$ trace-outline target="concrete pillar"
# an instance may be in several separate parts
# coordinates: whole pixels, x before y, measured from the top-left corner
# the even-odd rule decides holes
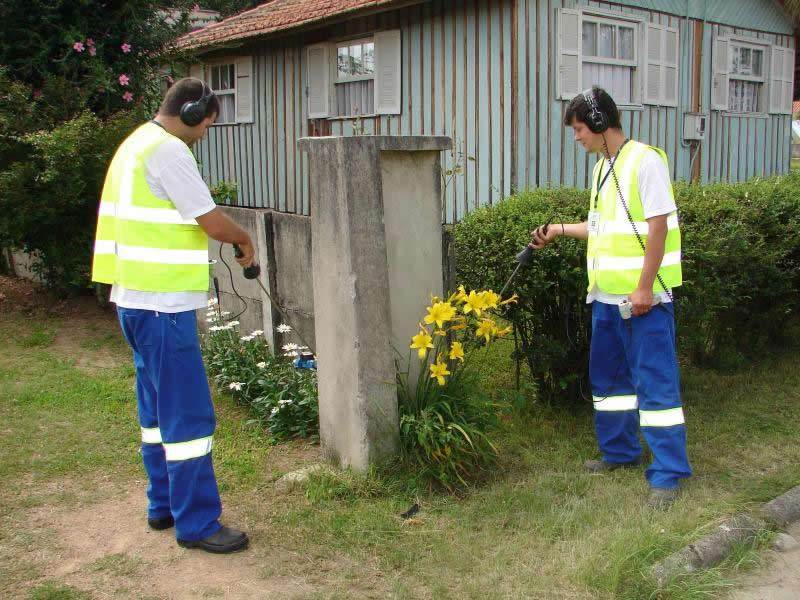
[[[312,237],[312,263],[320,411],[320,434],[324,457],[334,464],[365,470],[370,463],[397,451],[398,423],[395,358],[399,356],[405,362],[411,337],[418,331],[417,325],[432,294],[442,295],[441,173],[439,153],[452,147],[451,138],[412,136],[360,136],[348,137],[302,138],[298,145],[309,154]]]

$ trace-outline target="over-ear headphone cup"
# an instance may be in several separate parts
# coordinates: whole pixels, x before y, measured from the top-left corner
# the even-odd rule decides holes
[[[201,102],[187,102],[181,107],[180,116],[183,123],[191,127],[198,125],[203,119],[205,110]]]

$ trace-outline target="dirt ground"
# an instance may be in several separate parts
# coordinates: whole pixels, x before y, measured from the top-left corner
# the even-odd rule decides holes
[[[730,600],[800,600],[800,547],[785,553],[776,553],[769,557],[769,563],[745,577],[739,584],[739,589],[731,596]],[[787,532],[800,542],[800,521],[789,527]]]
[[[217,555],[177,547],[173,529],[153,532],[146,524],[146,481],[142,473],[140,479],[101,476],[96,482],[75,482],[66,480],[45,484],[53,488],[39,492],[86,497],[91,486],[92,502],[65,505],[56,503],[30,508],[24,516],[25,530],[7,532],[0,547],[0,560],[9,553],[27,563],[35,564],[43,575],[33,586],[49,581],[59,586],[69,585],[97,599],[146,599],[224,598],[228,599],[303,598],[313,595],[314,585],[305,579],[274,572],[275,554],[283,551],[265,538],[264,532],[236,511],[236,507],[224,506],[223,522],[249,530],[251,549],[230,555]],[[117,331],[115,310],[100,307],[92,296],[60,301],[27,282],[0,275],[0,312],[20,314],[29,317],[44,315],[58,319],[58,332],[51,345],[65,355],[79,356],[78,367],[91,371],[99,367],[113,367],[129,358],[116,347],[99,347],[88,353],[81,344],[92,332]],[[282,471],[295,469],[318,460],[319,446],[287,444],[272,465]],[[0,592],[2,598],[31,598],[29,588]],[[323,571],[334,571],[334,565],[320,565]],[[73,595],[55,595],[46,598],[73,598]]]

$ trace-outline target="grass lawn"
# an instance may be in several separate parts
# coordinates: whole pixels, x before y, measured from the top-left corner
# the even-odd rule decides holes
[[[800,356],[788,351],[729,375],[689,368],[682,371],[690,457],[696,473],[671,511],[659,512],[645,508],[647,489],[642,469],[597,476],[582,472],[582,461],[597,456],[589,402],[572,409],[541,405],[531,396],[523,410],[508,409],[497,436],[502,467],[483,485],[460,497],[431,493],[416,498],[406,492],[402,477],[379,472],[364,476],[349,473],[315,478],[308,490],[279,494],[272,483],[284,472],[317,460],[318,448],[302,441],[270,446],[265,435],[247,423],[248,416],[224,394],[216,394],[218,425],[214,454],[225,510],[251,533],[252,548],[229,563],[208,562],[196,552],[178,551],[168,537],[147,538],[151,553],[162,547],[172,573],[184,569],[200,582],[206,571],[234,565],[265,595],[227,592],[224,587],[203,589],[193,597],[415,598],[658,599],[723,598],[741,569],[757,560],[753,548],[742,548],[720,567],[681,578],[658,592],[645,574],[655,561],[711,531],[723,517],[755,507],[799,483]],[[71,548],[51,535],[70,512],[99,510],[118,503],[122,488],[141,492],[141,522],[134,520],[132,530],[144,530],[144,477],[138,454],[139,434],[135,416],[134,375],[127,350],[110,317],[28,317],[0,311],[0,499],[0,598],[170,598],[169,572],[156,570],[148,553],[137,553],[113,537],[100,558],[73,557],[71,569],[60,568]],[[498,343],[484,366],[486,390],[497,400],[511,405],[514,378],[509,346]],[[397,516],[417,500],[421,506],[420,519],[405,525]],[[30,525],[43,514],[50,515],[41,527]]]

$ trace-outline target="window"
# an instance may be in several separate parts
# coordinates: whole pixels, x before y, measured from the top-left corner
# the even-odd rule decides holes
[[[593,86],[603,87],[615,100],[618,105],[652,104],[670,106],[678,106],[678,30],[664,25],[645,22],[629,15],[617,15],[593,9],[560,9],[558,24],[558,97],[568,101],[583,90]]]
[[[765,47],[746,44],[732,41],[729,47],[729,61],[728,110],[738,112],[766,112],[763,107],[765,101],[764,94],[764,61]]]
[[[375,62],[374,41],[370,39],[344,43],[337,45],[336,60],[336,79],[334,84],[337,112],[338,116],[350,116],[362,114],[374,114],[374,80]]]
[[[226,125],[253,122],[252,73],[252,57],[247,56],[219,60],[205,65],[198,64],[190,66],[190,75],[205,81],[214,92],[219,101],[221,110],[214,125]]]
[[[778,114],[791,114],[794,67],[794,49],[769,45],[762,40],[751,38],[717,36],[714,41],[713,50],[712,109],[739,113]]]
[[[633,23],[620,24],[613,21],[586,16],[582,21],[582,80],[606,89],[618,104],[633,104],[635,97],[636,48],[635,37],[635,27]]]
[[[210,65],[210,86],[219,100],[220,106],[220,113],[217,118],[216,123],[220,124],[235,123],[235,64]]]
[[[317,44],[307,48],[307,78],[308,118],[331,118],[378,114],[401,114],[401,35],[399,30],[375,32],[373,37],[329,43]]]

